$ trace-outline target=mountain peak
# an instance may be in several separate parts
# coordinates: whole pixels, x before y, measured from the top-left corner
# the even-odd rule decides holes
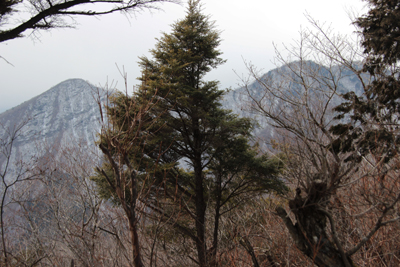
[[[55,147],[59,144],[63,144],[73,142],[79,142],[84,146],[93,145],[96,138],[96,132],[100,132],[100,115],[98,105],[95,99],[97,94],[97,88],[89,83],[81,79],[69,79],[58,84],[40,95],[29,100],[1,114],[0,115],[0,138],[4,138],[6,133],[5,129],[14,127],[22,123],[26,123],[19,137],[15,147],[15,156],[20,155],[27,157],[33,156],[35,149],[32,149],[32,145],[41,144]]]
[[[85,90],[92,89],[90,88],[95,89],[96,87],[92,85],[88,82],[82,79],[78,78],[72,78],[59,83],[43,93],[40,96],[44,94],[53,92],[54,91],[62,91],[66,90],[75,91]]]

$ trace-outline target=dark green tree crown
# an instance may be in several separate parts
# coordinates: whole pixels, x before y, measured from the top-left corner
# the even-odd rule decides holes
[[[214,23],[209,20],[209,17],[201,13],[201,8],[200,1],[189,1],[186,17],[172,25],[172,34],[164,34],[163,38],[159,39],[155,49],[151,50],[152,55],[157,63],[164,66],[166,72],[168,68],[174,74],[178,71],[186,79],[186,83],[195,87],[207,72],[225,62],[224,60],[218,57],[222,54],[217,48],[220,43],[219,31],[215,30]]]
[[[370,7],[368,13],[358,18],[354,23],[359,27],[362,38],[361,42],[366,56],[363,71],[371,75],[371,82],[364,87],[364,92],[361,96],[351,92],[344,95],[344,102],[334,109],[338,114],[337,118],[342,120],[339,124],[336,125],[330,130],[339,137],[332,145],[335,151],[340,151],[345,153],[353,152],[348,160],[361,160],[361,155],[372,153],[385,155],[385,163],[399,152],[400,139],[393,127],[398,127],[400,110],[400,86],[398,61],[400,60],[400,2],[391,0],[367,0]],[[349,118],[348,122],[343,124],[343,118]]]

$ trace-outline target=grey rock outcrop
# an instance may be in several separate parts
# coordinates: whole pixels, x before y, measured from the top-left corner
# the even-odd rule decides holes
[[[14,127],[18,125],[25,124],[14,144],[13,149],[13,162],[17,159],[27,160],[35,156],[41,156],[50,150],[54,150],[61,145],[74,143],[83,146],[93,146],[96,139],[96,135],[100,130],[100,118],[99,107],[95,99],[97,92],[97,88],[82,79],[70,79],[57,85],[40,95],[25,102],[20,105],[0,114],[0,138],[4,139],[7,135],[6,130],[13,131]]]

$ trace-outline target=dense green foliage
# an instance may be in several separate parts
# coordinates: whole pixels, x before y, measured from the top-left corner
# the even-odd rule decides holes
[[[397,63],[400,58],[400,47],[398,41],[400,34],[399,26],[400,10],[400,2],[391,0],[368,0],[371,7],[367,14],[357,19],[355,23],[359,28],[362,35],[362,45],[367,56],[363,71],[372,76],[372,82],[365,86],[365,93],[359,96],[352,92],[348,93],[344,96],[345,102],[334,109],[339,113],[338,119],[349,118],[348,123],[341,123],[332,128],[332,132],[340,136],[333,144],[334,149],[346,152],[353,152],[349,159],[361,160],[361,156],[370,153],[381,154],[387,162],[397,153],[400,142],[396,129],[400,112],[400,91],[399,70]]]
[[[136,166],[138,173],[151,173],[151,179],[144,179],[140,181],[141,186],[151,193],[140,199],[152,209],[152,217],[155,213],[165,219],[174,216],[173,211],[179,210],[179,219],[170,220],[170,225],[192,239],[196,245],[200,267],[211,264],[217,253],[218,227],[220,217],[238,205],[243,205],[245,200],[271,191],[282,192],[287,189],[277,177],[283,165],[279,159],[270,159],[265,155],[260,155],[257,146],[251,147],[250,141],[253,122],[246,118],[241,118],[222,108],[220,102],[225,91],[218,89],[218,81],[204,81],[205,74],[225,62],[220,58],[221,52],[217,49],[220,43],[219,33],[206,15],[202,15],[200,1],[190,1],[186,17],[173,25],[171,34],[163,34],[152,53],[153,59],[141,58],[142,75],[140,79],[142,84],[132,98],[119,94],[108,111],[114,128],[138,134],[138,131],[129,131],[126,114],[133,118],[142,106],[151,106],[144,117],[146,127],[141,128],[139,135],[145,137],[145,141],[136,143],[137,148],[129,156]],[[103,197],[112,197],[109,187],[100,172],[95,179]],[[212,222],[214,229],[207,229],[206,217]],[[207,217],[209,213],[215,218]]]

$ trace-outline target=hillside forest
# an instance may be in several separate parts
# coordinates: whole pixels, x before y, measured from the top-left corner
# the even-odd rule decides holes
[[[354,20],[358,38],[354,40],[318,23],[309,16],[310,27],[303,31],[295,44],[276,51],[277,73],[265,76],[257,67],[248,62],[248,77],[243,77],[241,92],[241,115],[235,114],[221,104],[228,91],[219,89],[219,82],[206,80],[207,73],[224,63],[223,52],[219,50],[220,32],[208,15],[203,14],[201,0],[188,0],[186,16],[173,24],[169,33],[163,33],[151,51],[151,57],[140,57],[141,76],[135,89],[109,93],[104,99],[99,88],[97,97],[101,127],[95,146],[89,149],[78,142],[67,145],[39,144],[36,156],[18,161],[13,160],[13,150],[28,119],[12,127],[1,126],[7,137],[0,139],[0,177],[1,181],[0,222],[0,266],[196,266],[205,267],[228,266],[317,266],[321,267],[400,266],[400,156],[399,119],[400,115],[399,44],[400,2],[390,0],[368,0],[369,12]],[[344,81],[350,77],[361,85],[355,90],[349,90]]]

